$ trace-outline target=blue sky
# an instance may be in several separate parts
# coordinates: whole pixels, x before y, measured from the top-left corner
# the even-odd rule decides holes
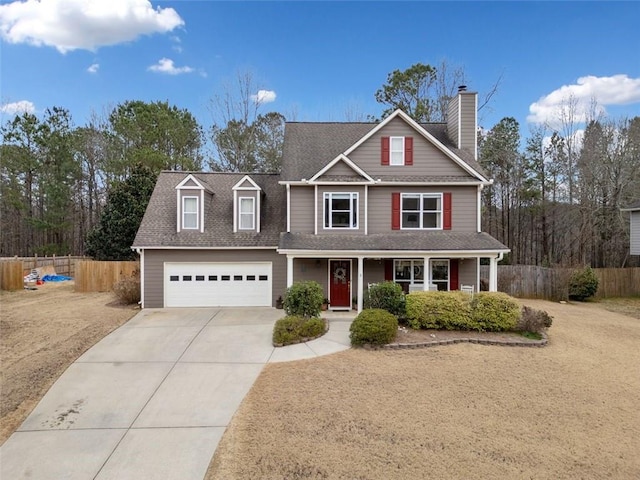
[[[3,122],[21,108],[40,113],[47,107],[60,106],[69,109],[77,126],[84,124],[92,111],[101,112],[127,100],[166,101],[191,111],[206,128],[213,120],[207,104],[239,70],[251,70],[266,94],[263,111],[277,110],[298,121],[341,121],[347,112],[379,115],[383,107],[376,103],[373,95],[393,69],[405,69],[417,62],[436,64],[443,60],[465,67],[469,89],[484,93],[502,74],[502,82],[489,110],[481,113],[481,124],[488,129],[506,115],[518,119],[524,134],[535,124],[549,120],[561,99],[571,94],[586,104],[592,97],[612,117],[640,115],[640,2],[241,2],[117,0],[29,0],[0,2],[1,69],[0,106]]]

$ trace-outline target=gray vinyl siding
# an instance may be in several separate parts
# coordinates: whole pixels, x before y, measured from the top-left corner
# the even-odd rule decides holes
[[[438,176],[471,176],[429,141],[420,135],[401,118],[396,117],[350,154],[349,158],[372,177],[388,175],[404,176],[409,175]],[[414,141],[413,150],[413,166],[397,166],[381,165],[381,140],[382,136],[412,136]]]
[[[477,127],[476,124],[476,94],[471,92],[467,93],[462,93],[459,95],[461,103],[460,137],[461,141],[460,148],[465,149],[475,156]]]
[[[459,101],[460,97],[457,95],[451,99],[448,105],[447,116],[447,133],[449,138],[455,146],[459,148],[459,120],[458,116],[459,108]]]
[[[364,259],[363,273],[364,289],[365,291],[368,287],[369,283],[377,283],[384,282],[385,278],[384,279],[385,268],[384,264],[385,260],[383,259],[378,260],[374,259]]]
[[[317,227],[317,231],[319,235],[327,234],[332,235],[349,234],[351,235],[360,233],[364,234],[364,216],[365,212],[364,207],[365,200],[364,199],[364,186],[322,185],[318,187],[318,210],[316,218],[318,223]],[[333,229],[324,229],[324,192],[352,193],[354,192],[358,193],[358,229],[339,228]],[[312,207],[311,212],[314,212]]]
[[[369,208],[368,229],[369,234],[394,232],[391,227],[391,200],[393,192],[410,193],[435,193],[452,192],[452,231],[477,232],[477,187],[449,186],[411,187],[393,186],[369,187],[368,204]]]
[[[342,161],[339,161],[327,171],[322,175],[339,176],[351,176],[358,175],[353,169]]]
[[[640,211],[634,211],[630,213],[630,235],[631,239],[630,252],[633,255],[640,255]]]
[[[327,290],[328,286],[328,259],[296,258],[294,260],[294,282],[303,281],[315,281],[321,285],[323,289],[323,295],[328,298],[329,295]]]
[[[477,284],[477,258],[472,258],[470,259],[458,259],[459,271],[459,285],[473,285],[476,292],[479,290],[479,286]]]
[[[286,291],[286,257],[278,254],[273,250],[158,250],[144,249],[144,300],[145,308],[159,308],[164,307],[164,262],[171,262],[257,262],[272,262],[272,306],[275,306],[276,299]]]
[[[291,232],[298,233],[314,233],[314,187],[304,187],[292,186],[290,189],[290,216],[291,214],[290,224]]]

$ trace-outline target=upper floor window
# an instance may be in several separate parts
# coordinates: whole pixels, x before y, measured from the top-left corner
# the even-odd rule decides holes
[[[402,229],[442,229],[442,194],[418,194],[408,193],[401,196],[401,222]]]
[[[358,229],[358,192],[348,193],[340,193],[324,192],[324,228],[328,229],[339,228]]]
[[[199,227],[198,223],[199,215],[199,197],[185,196],[182,199],[182,229],[198,229]]]
[[[255,199],[252,197],[239,197],[239,230],[255,230]]]
[[[405,165],[405,147],[404,145],[405,141],[405,137],[390,137],[390,165]]]

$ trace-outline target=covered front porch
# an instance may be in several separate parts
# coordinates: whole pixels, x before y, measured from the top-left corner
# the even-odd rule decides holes
[[[355,308],[359,313],[363,308],[364,293],[373,284],[385,281],[392,281],[400,285],[406,293],[419,290],[438,290],[442,291],[459,290],[464,286],[476,292],[481,291],[480,278],[480,264],[484,258],[489,265],[489,281],[486,287],[489,291],[497,291],[497,264],[504,254],[499,252],[411,252],[315,251],[317,252],[287,252],[287,288],[295,282],[314,280],[320,284],[323,288],[331,310],[348,310]]]

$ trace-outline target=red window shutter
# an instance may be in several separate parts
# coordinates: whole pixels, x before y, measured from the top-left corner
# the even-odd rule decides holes
[[[443,194],[443,230],[451,230],[452,226],[452,200],[450,191]]]
[[[388,137],[381,137],[381,165],[389,165],[390,153],[390,138]]]
[[[405,137],[405,166],[409,166],[413,165],[413,137]]]
[[[401,201],[399,192],[392,192],[392,230],[400,230],[400,201]]]
[[[450,283],[450,290],[459,290],[459,259],[450,259],[450,270],[449,274],[450,278],[449,277]]]
[[[384,262],[384,275],[385,281],[393,281],[394,277],[393,272],[393,260],[391,259],[385,259]]]

